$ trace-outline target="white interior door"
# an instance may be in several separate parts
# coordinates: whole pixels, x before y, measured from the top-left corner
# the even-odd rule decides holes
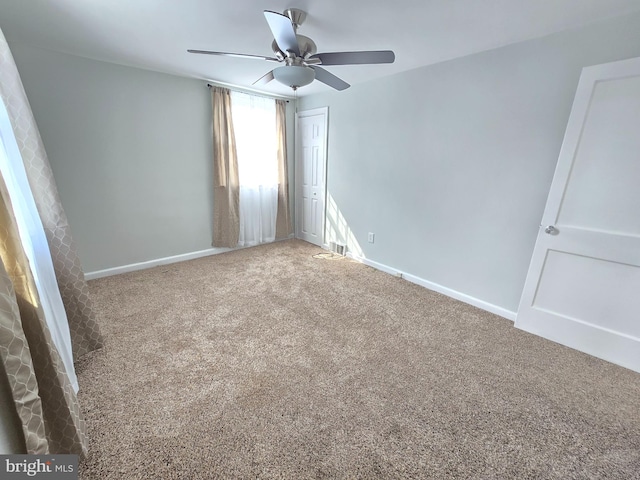
[[[584,68],[583,69],[533,255],[516,321],[517,327],[640,372],[640,58]]]
[[[297,113],[296,166],[296,237],[320,246],[324,246],[325,206],[326,184],[326,165],[327,131],[328,107]]]

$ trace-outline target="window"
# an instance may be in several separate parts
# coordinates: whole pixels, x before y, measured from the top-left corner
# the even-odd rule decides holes
[[[248,246],[273,241],[275,236],[278,195],[278,172],[276,114],[275,100],[237,92],[231,92],[231,106],[237,153],[240,190],[240,223],[239,246]]]
[[[247,186],[272,185],[277,184],[278,175],[275,100],[237,92],[231,92],[232,113],[239,167],[240,184]]]

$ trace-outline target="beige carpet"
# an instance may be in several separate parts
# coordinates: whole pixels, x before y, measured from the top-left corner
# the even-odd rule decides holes
[[[640,375],[517,330],[509,321],[351,261],[312,258],[320,249],[301,241],[287,241],[89,282],[107,347],[84,358],[79,366],[80,399],[88,424],[91,455],[81,464],[80,477],[84,479],[341,478],[606,478],[617,479],[640,478]]]

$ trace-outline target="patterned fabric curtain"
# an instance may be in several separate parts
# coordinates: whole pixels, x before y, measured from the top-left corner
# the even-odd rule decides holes
[[[240,187],[236,145],[232,119],[230,90],[214,86],[211,89],[213,114],[214,176],[214,202],[213,247],[236,247],[239,239],[239,197]]]
[[[53,341],[44,315],[37,288],[25,253],[22,246],[9,195],[4,180],[0,177],[0,361],[7,376],[18,415],[22,423],[27,453],[33,454],[56,453],[71,453],[83,455],[87,453],[87,442],[84,422],[79,407],[76,395],[67,375],[64,364]]]
[[[84,275],[71,234],[66,215],[61,204],[49,162],[17,69],[4,35],[0,32],[0,95],[6,107],[25,166],[26,173],[47,238],[62,299],[69,323],[74,359],[103,346],[103,339],[95,319]]]
[[[276,238],[287,238],[292,232],[292,228],[289,210],[289,189],[288,178],[287,157],[286,148],[287,144],[286,133],[286,104],[284,100],[276,100],[276,122],[278,149],[277,159],[278,163],[278,204],[276,226]]]

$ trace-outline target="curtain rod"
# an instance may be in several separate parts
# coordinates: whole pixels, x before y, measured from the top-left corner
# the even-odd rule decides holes
[[[259,94],[253,93],[253,91],[249,89],[244,90],[240,86],[237,91],[241,93],[245,93],[259,97],[271,99],[281,99],[288,103],[291,101],[286,97],[278,95],[272,95],[274,96],[269,95]],[[210,88],[216,86],[220,86],[224,88],[228,88],[233,89],[237,87],[224,85],[224,84],[215,85],[207,82],[207,87]]]

